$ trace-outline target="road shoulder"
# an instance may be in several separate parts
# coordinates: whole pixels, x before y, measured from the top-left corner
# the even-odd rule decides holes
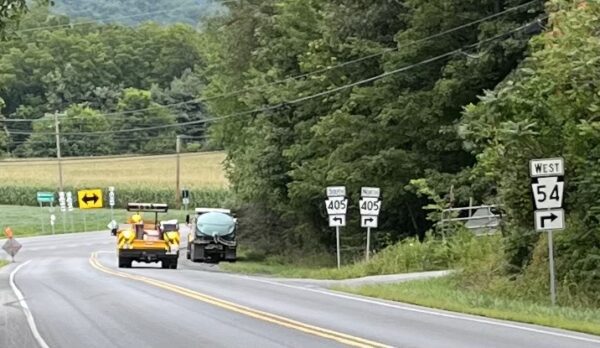
[[[11,289],[9,281],[10,274],[18,264],[13,263],[0,268],[0,347],[11,348],[34,348],[38,346],[30,330],[25,316],[17,298]]]

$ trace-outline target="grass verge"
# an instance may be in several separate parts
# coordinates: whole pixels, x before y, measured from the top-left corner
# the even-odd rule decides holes
[[[0,268],[8,264],[9,262],[5,260],[0,259]]]
[[[553,327],[600,335],[600,309],[553,306],[529,301],[495,296],[462,288],[459,281],[454,276],[392,284],[383,284],[358,287],[335,287],[336,290],[367,296],[408,303],[458,312],[479,315],[492,318],[516,321]]]
[[[52,234],[52,228],[50,224],[50,215],[54,214],[56,218],[54,229],[55,233],[65,233],[108,230],[107,225],[111,220],[111,213],[109,209],[82,210],[76,209],[72,212],[62,213],[56,208],[51,212],[48,207],[41,208],[37,207],[21,206],[0,205],[0,238],[4,237],[2,232],[5,227],[11,227],[15,237],[37,235],[45,235]],[[169,210],[168,214],[159,214],[159,220],[174,219],[181,221],[185,221],[186,212],[182,210]],[[126,221],[128,214],[124,209],[114,209],[114,215],[115,219],[118,223],[122,223]],[[154,219],[154,214],[147,213],[143,216],[149,219]]]

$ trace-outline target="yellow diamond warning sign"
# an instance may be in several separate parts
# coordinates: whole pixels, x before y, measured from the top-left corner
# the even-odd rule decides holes
[[[90,189],[88,190],[84,190],[78,191],[78,204],[80,209],[84,209],[103,208],[103,198],[101,189]]]

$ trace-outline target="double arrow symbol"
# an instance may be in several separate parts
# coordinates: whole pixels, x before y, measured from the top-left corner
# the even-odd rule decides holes
[[[83,202],[87,205],[89,205],[89,202],[92,201],[93,201],[95,205],[96,203],[99,199],[99,198],[95,193],[93,196],[89,196],[86,194],[82,199]]]

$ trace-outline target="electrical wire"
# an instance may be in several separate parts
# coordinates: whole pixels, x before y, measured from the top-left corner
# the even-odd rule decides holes
[[[300,103],[309,100],[336,93],[351,88],[363,85],[393,75],[452,56],[465,50],[471,49],[523,30],[538,22],[540,18],[504,33],[462,47],[419,62],[352,83],[341,86],[318,93],[273,105],[230,114],[225,116],[210,118],[194,121],[147,127],[133,128],[125,130],[119,130],[88,132],[69,132],[61,133],[61,135],[92,135],[125,133],[130,132],[164,129],[192,125],[202,124],[225,119],[274,110],[291,105]],[[36,134],[55,135],[55,133],[45,132],[36,133],[28,132],[20,132],[9,132],[13,134],[29,135]],[[541,19],[547,18],[547,16],[543,16]]]
[[[397,51],[401,48],[405,48],[443,36],[498,17],[511,12],[528,7],[540,1],[534,0],[523,4],[509,8],[491,15],[423,38],[411,42],[401,47],[389,48],[383,50],[379,52],[344,62],[328,67],[297,75],[291,76],[265,84],[246,88],[223,94],[206,97],[197,98],[186,101],[168,104],[158,104],[151,107],[125,111],[97,114],[101,116],[122,116],[134,113],[148,111],[158,108],[172,108],[189,104],[204,102],[217,99],[232,97],[247,92],[261,90],[268,87],[312,76],[313,75],[335,70],[344,67],[355,64],[384,55],[386,53]],[[5,119],[0,122],[31,122],[31,120],[17,120]]]

